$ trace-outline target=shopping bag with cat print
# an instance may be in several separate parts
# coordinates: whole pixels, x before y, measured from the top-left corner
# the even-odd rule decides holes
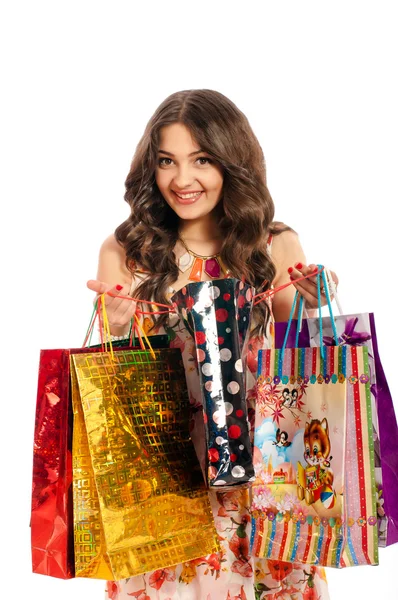
[[[338,301],[339,314],[334,319],[340,345],[353,346],[367,346],[368,352],[372,413],[372,423],[375,457],[375,468],[378,541],[379,547],[388,546],[398,542],[398,458],[398,427],[392,398],[379,355],[374,313],[366,313],[344,314]],[[298,336],[297,333],[298,321],[293,319],[285,347],[315,347],[320,345],[321,322],[323,342],[326,346],[334,345],[332,322],[330,316],[324,316],[321,320],[317,318],[307,318],[302,320]],[[281,348],[287,331],[288,322],[277,322],[275,326],[275,348]],[[336,291],[332,290],[337,299]]]
[[[281,349],[263,350],[259,353],[253,460],[257,477],[252,488],[252,523],[251,552],[253,556],[286,561],[337,567],[361,564],[378,564],[378,551],[374,460],[368,355],[368,347],[324,346],[309,348],[286,348],[288,329]],[[338,341],[337,331],[332,331]],[[295,309],[297,294],[291,316]]]

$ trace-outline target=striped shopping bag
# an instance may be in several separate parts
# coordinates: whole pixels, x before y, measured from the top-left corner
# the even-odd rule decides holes
[[[338,567],[360,564],[378,564],[373,442],[371,424],[369,376],[366,347],[325,347],[323,360],[320,348],[287,349],[284,354],[282,370],[278,369],[281,350],[262,350],[259,354],[259,369],[253,455],[256,477],[251,490],[252,529],[251,552],[253,556],[287,561]]]
[[[252,531],[251,540],[251,552],[253,556],[292,562],[338,567],[365,564],[378,564],[378,547],[375,476],[368,347],[338,345],[307,348],[286,348],[286,342],[281,349],[268,349],[259,351],[253,459],[256,477],[251,490]],[[285,337],[285,342],[289,334],[289,327]]]

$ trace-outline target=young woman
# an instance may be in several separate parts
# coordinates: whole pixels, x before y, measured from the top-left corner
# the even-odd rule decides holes
[[[247,401],[250,409],[254,409],[254,395],[250,393],[255,383],[256,357],[259,348],[272,346],[273,321],[287,321],[296,288],[305,297],[307,308],[317,307],[315,277],[296,283],[297,279],[314,271],[316,264],[307,265],[297,234],[287,226],[273,222],[274,204],[267,188],[263,152],[244,114],[224,95],[210,89],[179,91],[166,98],[151,118],[137,147],[126,182],[125,199],[131,208],[131,215],[104,242],[100,250],[97,280],[88,281],[87,286],[99,295],[107,291],[168,304],[172,295],[194,278],[204,280],[226,276],[243,278],[260,292],[292,281],[293,285],[275,294],[273,301],[262,302],[254,308],[247,373]],[[329,598],[323,569],[261,559],[252,559],[249,555],[250,522],[247,489],[229,492],[209,492],[216,527],[220,538],[221,552],[203,558],[118,582],[107,582],[106,599],[169,600],[295,599],[300,600]],[[172,332],[171,345],[181,348],[192,405],[198,407],[201,397],[193,340],[177,317],[165,315],[143,325],[149,333]],[[106,296],[106,305],[112,336],[125,337],[136,308],[134,301]],[[196,410],[192,438],[200,457],[202,411]],[[222,272],[206,270],[206,260],[209,256],[215,258]]]

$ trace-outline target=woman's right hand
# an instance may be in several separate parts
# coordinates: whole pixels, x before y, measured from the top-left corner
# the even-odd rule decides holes
[[[111,333],[115,335],[122,335],[127,328],[136,311],[136,302],[128,299],[115,297],[105,294],[104,298],[105,302],[106,311],[108,318],[109,324],[112,329]],[[126,284],[125,286],[117,285],[113,287],[106,283],[98,280],[90,280],[86,282],[88,288],[97,293],[97,297],[109,291],[118,296],[128,296],[130,286]]]

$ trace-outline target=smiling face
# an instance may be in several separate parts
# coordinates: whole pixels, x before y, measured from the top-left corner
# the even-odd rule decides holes
[[[203,218],[207,218],[217,205],[221,198],[223,182],[223,167],[199,148],[190,131],[186,126],[180,123],[176,123],[163,127],[160,131],[159,148],[156,172],[156,182],[163,197],[181,220],[197,220]]]
[[[326,417],[321,422],[316,419],[306,423],[304,434],[304,446],[305,450],[304,457],[307,463],[312,466],[315,466],[322,463],[322,461],[328,457],[330,453],[330,444],[328,427],[328,423]]]

